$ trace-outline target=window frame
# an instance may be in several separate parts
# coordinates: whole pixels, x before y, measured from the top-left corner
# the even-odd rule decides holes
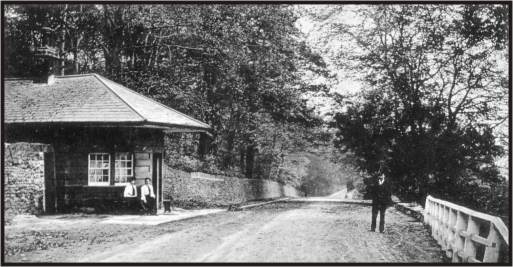
[[[134,178],[135,177],[134,172],[134,153],[128,152],[115,152],[114,155],[114,185],[117,186],[125,186],[130,183],[129,180],[130,178]],[[128,170],[128,168],[120,168],[116,167],[116,161],[117,161],[116,157],[121,154],[127,154],[130,156],[130,160],[122,160],[120,159],[121,162],[131,162],[131,168],[130,166],[131,174],[130,176],[126,176],[126,182],[116,182],[116,177],[118,174],[118,170],[119,170],[123,169]]]
[[[108,186],[110,185],[111,177],[111,155],[110,153],[102,152],[94,152],[88,154],[88,182],[88,186]],[[107,182],[101,182],[91,181],[91,172],[93,169],[91,169],[91,156],[93,155],[97,156],[98,155],[108,155],[108,174],[107,178],[108,178]],[[105,170],[105,168],[94,168],[95,171],[96,170]],[[103,158],[102,161],[103,163]]]

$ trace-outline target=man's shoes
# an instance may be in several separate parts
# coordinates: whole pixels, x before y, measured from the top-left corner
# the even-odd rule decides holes
[[[369,232],[375,232],[375,229],[370,229]]]

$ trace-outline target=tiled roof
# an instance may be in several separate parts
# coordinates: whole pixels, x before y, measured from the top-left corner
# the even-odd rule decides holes
[[[4,85],[5,93],[5,123],[67,123],[71,122],[96,123],[132,123],[144,125],[153,125],[177,128],[210,129],[209,125],[177,111],[149,98],[135,92],[123,86],[97,74],[86,74],[82,75],[57,76],[54,84],[50,85],[38,83],[34,83],[30,80],[6,80]]]

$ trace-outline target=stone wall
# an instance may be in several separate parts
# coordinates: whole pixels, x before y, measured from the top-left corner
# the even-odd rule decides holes
[[[197,172],[187,172],[167,167],[164,173],[163,182],[163,195],[164,199],[173,199],[174,204],[194,204],[211,206],[235,204],[253,200],[269,199],[287,196],[298,196],[298,192],[293,186],[283,185],[275,181],[256,179],[249,179],[217,175],[213,175]]]
[[[45,181],[45,152],[53,152],[51,145],[36,143],[5,143],[4,158],[4,183],[5,217],[7,221],[15,215],[20,214],[39,214],[44,211]]]

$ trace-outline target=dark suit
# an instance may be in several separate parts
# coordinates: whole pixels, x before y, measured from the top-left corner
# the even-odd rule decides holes
[[[377,214],[380,213],[380,218],[379,231],[382,232],[384,231],[385,217],[385,212],[387,207],[392,204],[391,197],[391,191],[390,186],[386,178],[384,183],[380,185],[376,178],[370,186],[370,191],[372,198],[372,215],[371,230],[375,232],[376,224]]]

